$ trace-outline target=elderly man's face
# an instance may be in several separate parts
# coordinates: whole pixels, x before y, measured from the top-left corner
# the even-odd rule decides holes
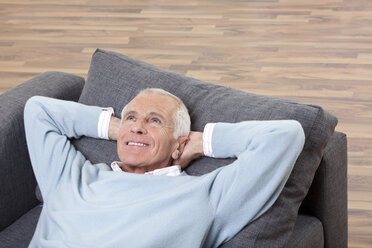
[[[172,156],[177,159],[178,152],[178,148],[180,144],[179,139],[175,139],[173,135],[174,128],[173,115],[178,107],[178,103],[172,98],[168,96],[152,93],[142,93],[136,97],[128,104],[125,112],[122,117],[122,124],[117,142],[117,147],[118,155],[122,163],[119,165],[126,171],[137,173],[142,173],[164,167],[169,166],[172,161]]]

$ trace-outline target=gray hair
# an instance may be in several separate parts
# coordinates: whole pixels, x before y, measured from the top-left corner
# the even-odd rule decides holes
[[[176,100],[179,105],[173,116],[174,130],[173,135],[176,139],[181,136],[188,136],[190,131],[191,121],[187,108],[183,102],[180,98],[162,89],[158,88],[146,88],[148,89],[141,90],[137,95],[137,96],[141,94],[148,93],[163,95],[171,97],[175,100]],[[121,113],[122,119],[128,105],[125,105]]]

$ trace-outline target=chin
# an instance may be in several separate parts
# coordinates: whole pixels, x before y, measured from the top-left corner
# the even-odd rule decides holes
[[[144,163],[143,161],[139,161],[138,159],[126,159],[128,158],[121,160],[121,162],[125,165],[132,167],[136,167],[140,168]]]

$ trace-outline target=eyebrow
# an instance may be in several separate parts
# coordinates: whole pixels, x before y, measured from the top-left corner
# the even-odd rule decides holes
[[[125,117],[129,115],[135,115],[139,114],[135,111],[131,111],[124,113],[124,116],[122,117]]]
[[[166,118],[161,114],[156,112],[151,112],[150,111],[149,116],[156,116],[164,120],[165,122]]]
[[[150,116],[156,116],[160,118],[161,120],[162,118],[162,121],[166,122],[166,118],[161,114],[156,112],[151,112],[147,115]],[[128,116],[129,115],[138,115],[138,112],[136,111],[128,111],[130,112],[126,112],[124,115],[124,118]]]

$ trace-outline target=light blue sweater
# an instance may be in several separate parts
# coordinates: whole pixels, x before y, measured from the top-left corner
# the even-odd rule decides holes
[[[32,240],[29,247],[74,247],[78,248],[107,247],[177,248],[216,247],[230,239],[248,223],[262,215],[274,203],[284,186],[304,143],[304,134],[301,125],[295,121],[251,121],[234,124],[218,123],[214,127],[212,137],[212,149],[216,158],[238,157],[234,163],[202,176],[191,176],[184,173],[175,177],[114,172],[107,164],[93,164],[74,148],[68,138],[86,136],[97,138],[97,126],[101,108],[42,97],[33,97],[27,103],[25,109],[25,125],[27,142],[34,172],[44,200],[43,208]]]

